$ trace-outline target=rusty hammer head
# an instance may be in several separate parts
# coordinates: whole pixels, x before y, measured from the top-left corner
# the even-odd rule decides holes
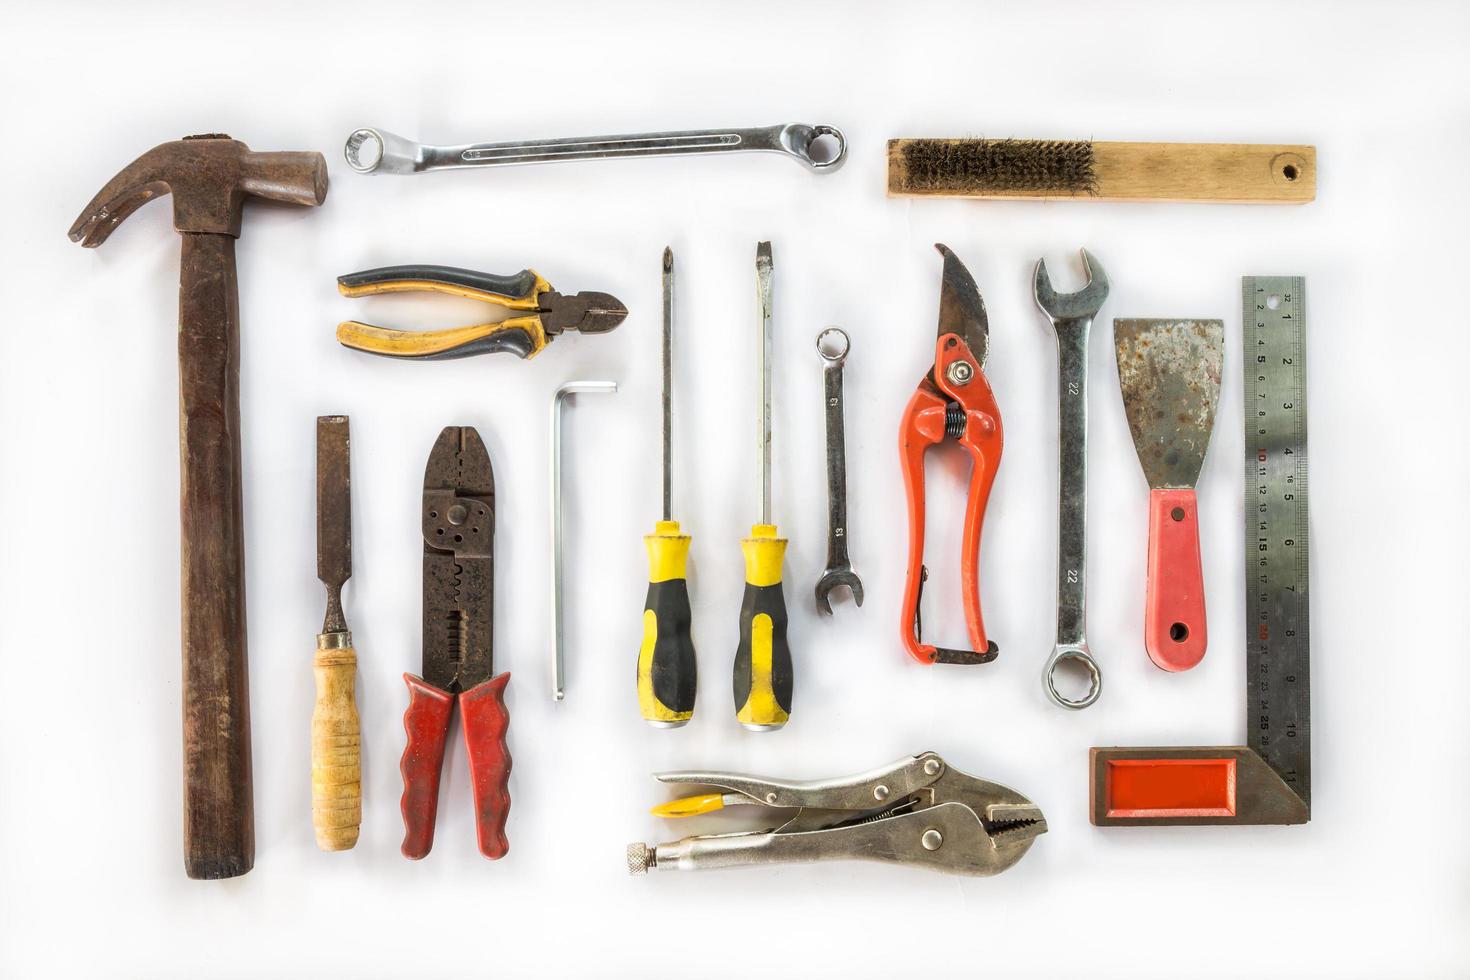
[[[328,181],[324,157],[317,152],[253,152],[243,143],[221,134],[193,136],[160,145],[145,153],[119,173],[93,198],[68,232],[70,238],[88,248],[101,244],[121,221],[154,197],[172,193],[174,200],[174,222],[177,232],[219,234],[239,237],[243,199],[248,196],[306,206],[320,205],[326,196]]]

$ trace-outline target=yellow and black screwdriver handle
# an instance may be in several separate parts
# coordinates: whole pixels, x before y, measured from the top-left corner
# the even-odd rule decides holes
[[[340,294],[351,297],[398,292],[435,292],[473,299],[528,314],[497,321],[433,331],[405,331],[369,325],[355,320],[339,323],[336,339],[344,346],[369,353],[399,358],[422,359],[452,359],[485,353],[508,352],[523,358],[533,357],[546,347],[549,339],[541,318],[540,297],[553,289],[537,272],[528,269],[509,277],[438,265],[404,265],[381,268],[342,276],[337,279]]]
[[[738,721],[750,730],[773,730],[784,726],[790,714],[793,684],[792,660],[787,640],[787,613],[782,590],[782,566],[788,540],[778,537],[775,525],[757,524],[741,545],[745,566],[745,585],[740,616],[740,634],[734,669],[734,697]]]
[[[692,718],[697,684],[696,656],[691,636],[691,613],[686,577],[686,569],[691,537],[683,534],[677,521],[658,521],[655,532],[644,537],[650,568],[649,584],[643,617],[643,636],[637,664],[637,692],[642,717],[656,727],[674,728],[684,725]]]

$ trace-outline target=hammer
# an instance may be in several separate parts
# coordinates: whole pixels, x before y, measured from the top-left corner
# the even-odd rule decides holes
[[[211,134],[165,143],[150,150],[121,171],[91,200],[68,233],[85,248],[100,245],[127,216],[154,197],[173,193],[175,229],[182,235],[179,321],[182,634],[184,751],[184,853],[186,874],[195,879],[221,879],[246,874],[255,862],[246,642],[239,381],[239,311],[235,251],[246,196],[308,206],[322,204],[328,183],[324,157],[316,152],[256,152],[225,135]]]

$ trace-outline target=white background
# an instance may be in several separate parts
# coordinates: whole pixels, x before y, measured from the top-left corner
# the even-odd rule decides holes
[[[787,975],[1464,976],[1470,969],[1463,604],[1466,310],[1467,11],[1447,4],[586,4],[134,3],[12,9],[0,45],[4,109],[0,459],[5,561],[0,566],[0,973],[7,977]],[[224,130],[258,149],[323,150],[333,186],[322,210],[249,206],[239,247],[257,868],[229,883],[189,882],[181,871],[175,301],[179,245],[166,202],[146,206],[96,252],[68,243],[65,229],[112,173],[157,142]],[[1308,827],[1099,831],[1087,822],[1088,746],[1242,742],[1240,275],[1305,274],[1311,327],[1314,811]],[[1003,877],[975,880],[859,863],[629,879],[624,845],[682,836],[646,811],[669,796],[651,771],[706,766],[792,777],[838,776],[928,749],[1041,805],[1051,830]],[[421,864],[399,857],[402,672],[419,664],[419,493],[426,454],[443,424],[475,424],[489,444],[498,481],[496,668],[511,670],[511,852],[494,865],[476,855],[462,748],[447,760],[436,848]],[[980,284],[992,322],[988,373],[1006,422],[1006,446],[982,547],[984,609],[1001,658],[985,668],[919,668],[897,642],[906,535],[896,425],[930,355],[939,292],[938,240],[953,246]],[[1303,207],[988,203],[886,199],[884,141],[895,136],[967,135],[1311,143],[1319,149],[1318,201]],[[1218,316],[1227,322],[1226,385],[1199,490],[1211,647],[1195,671],[1170,677],[1151,666],[1141,646],[1147,491],[1125,427],[1110,341],[1112,316]],[[415,327],[468,322],[479,306],[443,298],[347,301],[335,293],[335,275],[405,261],[507,273],[532,265],[563,290],[610,290],[633,312],[613,335],[561,338],[542,356],[407,365],[343,350],[332,328],[348,316]],[[1101,703],[1074,715],[1046,702],[1038,678],[1052,640],[1056,504],[1054,339],[1030,300],[1031,265],[1044,255],[1060,290],[1080,285],[1079,245],[1100,257],[1114,285],[1091,346],[1091,642],[1108,676]],[[324,602],[314,566],[314,417],[351,415],[356,560],[345,602],[361,660],[365,822],[355,851],[319,853],[309,819],[310,660]],[[837,124],[852,146],[845,169],[819,177],[775,156],[733,155],[370,178],[348,172],[339,150],[350,129],[371,124],[435,143],[795,121]],[[737,727],[729,694],[744,535],[756,515],[754,245],[770,238],[775,251],[775,515],[791,542],[785,569],[798,683],[792,723],[770,736]],[[641,539],[658,516],[658,255],[668,243],[678,259],[676,512],[694,536],[691,582],[702,680],[695,722],[672,734],[643,725],[631,685],[647,571]],[[819,620],[810,595],[826,553],[818,328],[836,322],[853,335],[847,382],[852,552],[868,601]],[[568,701],[548,697],[548,404],[560,382],[615,378],[618,394],[581,396],[567,414]],[[962,467],[931,464],[931,637],[962,637],[954,575]]]

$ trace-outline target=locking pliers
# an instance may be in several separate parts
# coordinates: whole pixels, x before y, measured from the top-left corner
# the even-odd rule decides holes
[[[670,817],[692,816],[743,803],[797,811],[770,830],[694,836],[655,846],[639,843],[628,845],[627,860],[630,874],[642,874],[650,870],[696,870],[751,865],[849,859],[904,864],[958,874],[989,877],[1014,865],[1048,827],[1039,808],[1012,789],[954,770],[933,752],[926,752],[870,772],[837,780],[785,781],[718,772],[683,771],[655,774],[662,783],[707,785],[721,791],[676,800],[654,809],[654,814]]]

